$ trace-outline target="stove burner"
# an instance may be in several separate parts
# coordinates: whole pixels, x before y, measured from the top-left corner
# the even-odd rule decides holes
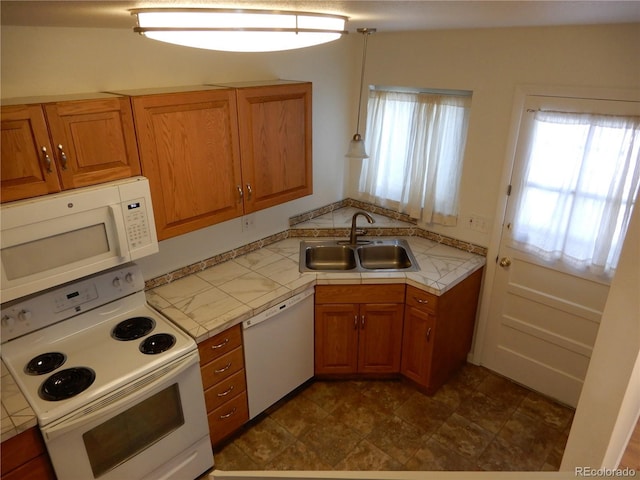
[[[29,375],[41,375],[52,372],[59,367],[66,361],[66,357],[63,353],[57,352],[48,352],[35,357],[29,361],[25,368],[25,372]]]
[[[142,353],[147,354],[158,354],[170,349],[176,342],[175,336],[165,333],[160,333],[151,336],[144,340],[141,344],[139,348]]]
[[[153,319],[146,317],[136,317],[127,319],[119,323],[112,331],[112,337],[121,341],[128,341],[137,339],[144,336],[153,330],[155,326],[155,322]]]
[[[95,381],[95,372],[87,367],[78,367],[65,369],[55,373],[43,382],[39,390],[39,396],[45,400],[54,401],[63,400],[72,397],[88,388]]]

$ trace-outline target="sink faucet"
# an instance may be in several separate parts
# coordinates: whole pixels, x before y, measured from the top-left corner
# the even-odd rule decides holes
[[[361,215],[365,217],[370,225],[376,222],[367,212],[360,211],[355,213],[352,218],[352,222],[350,234],[350,238],[349,242],[352,246],[357,244],[357,237],[359,233],[357,230],[356,221],[357,223],[357,217]]]

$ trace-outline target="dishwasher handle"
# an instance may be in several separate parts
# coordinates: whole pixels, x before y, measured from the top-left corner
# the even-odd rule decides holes
[[[272,307],[245,321],[242,324],[245,330],[254,326],[292,307],[309,297],[314,295],[314,288],[310,288],[305,291],[290,298],[273,307]]]

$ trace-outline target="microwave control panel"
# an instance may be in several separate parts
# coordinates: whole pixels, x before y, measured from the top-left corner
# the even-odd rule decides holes
[[[132,201],[123,202],[123,210],[126,232],[129,245],[132,250],[151,243],[152,242],[149,226],[149,216],[145,198],[142,197]]]

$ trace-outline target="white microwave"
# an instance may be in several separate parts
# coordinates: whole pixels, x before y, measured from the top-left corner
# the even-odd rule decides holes
[[[144,177],[133,177],[127,179],[40,197],[3,204],[0,208],[0,299],[2,303],[80,278],[158,252],[158,245],[148,180]]]

